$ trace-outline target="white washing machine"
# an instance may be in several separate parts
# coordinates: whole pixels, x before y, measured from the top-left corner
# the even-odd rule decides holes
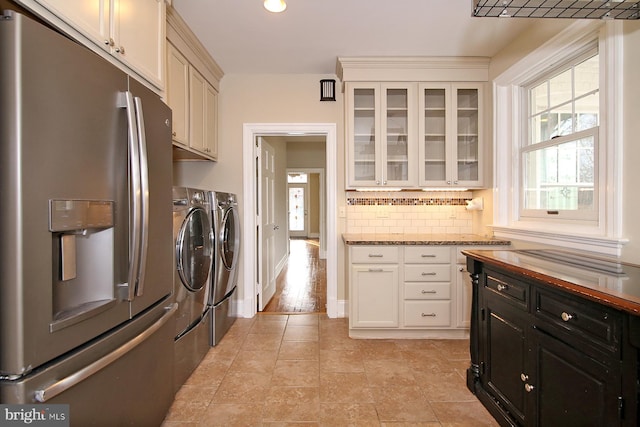
[[[237,198],[235,194],[222,192],[211,192],[213,210],[215,255],[214,260],[213,290],[210,300],[213,309],[211,335],[211,345],[215,346],[229,329],[235,320],[236,316],[231,302],[237,287],[237,268],[240,246],[240,224]]]
[[[173,225],[176,267],[174,277],[174,294],[178,307],[176,318],[174,386],[176,391],[184,383],[201,361],[210,348],[211,322],[211,306],[209,302],[211,295],[211,283],[214,254],[211,200],[209,191],[183,187],[173,187]]]

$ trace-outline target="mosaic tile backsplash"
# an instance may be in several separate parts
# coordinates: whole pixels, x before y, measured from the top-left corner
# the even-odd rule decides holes
[[[434,234],[445,233],[468,234],[472,233],[472,212],[466,210],[467,201],[472,199],[472,192],[374,192],[354,192],[347,192],[346,232],[351,233],[423,233]]]

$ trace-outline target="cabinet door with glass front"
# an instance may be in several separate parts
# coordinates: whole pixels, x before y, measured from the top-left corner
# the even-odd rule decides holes
[[[414,127],[414,115],[415,95],[414,86],[405,84],[380,83],[348,83],[347,109],[348,113],[348,183],[350,187],[411,187],[416,185],[417,179],[413,157],[415,148]]]
[[[483,183],[482,158],[482,86],[475,84],[424,84],[419,85],[419,125],[419,182],[421,186],[450,188],[459,187],[481,187]]]

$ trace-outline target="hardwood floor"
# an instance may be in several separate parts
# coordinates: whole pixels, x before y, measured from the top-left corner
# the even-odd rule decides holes
[[[291,239],[289,259],[287,264],[277,278],[275,295],[267,305],[263,311],[269,313],[326,313],[326,260],[319,259],[319,241],[315,239]]]

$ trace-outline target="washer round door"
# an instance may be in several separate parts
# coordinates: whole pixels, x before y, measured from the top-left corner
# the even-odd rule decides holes
[[[183,222],[177,237],[176,246],[177,269],[180,278],[184,286],[191,291],[195,292],[198,291],[208,284],[209,275],[212,267],[213,255],[212,228],[207,211],[202,208],[194,208],[189,213]]]
[[[221,252],[221,258],[224,265],[227,270],[232,270],[236,265],[239,252],[239,232],[238,228],[239,224],[237,211],[234,207],[230,207],[225,213],[223,220],[220,238]]]

